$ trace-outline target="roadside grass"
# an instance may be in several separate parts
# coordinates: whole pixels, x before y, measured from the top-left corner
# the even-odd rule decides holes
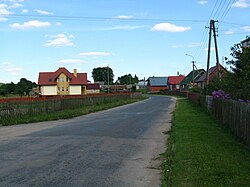
[[[177,101],[177,105],[173,117],[173,123],[168,142],[168,149],[163,155],[164,159],[163,168],[163,177],[162,186],[170,186],[177,187],[181,186],[186,187],[208,187],[237,187],[235,186],[245,187],[250,186],[250,150],[245,146],[237,142],[228,130],[220,126],[213,118],[210,114],[187,100],[181,99]]]
[[[5,126],[18,124],[22,124],[36,122],[47,121],[63,119],[67,119],[91,113],[109,109],[112,108],[136,102],[146,99],[148,98],[146,97],[140,97],[142,98],[137,98],[118,100],[101,102],[93,105],[87,105],[83,107],[74,109],[60,111],[56,111],[48,114],[49,113],[41,113],[37,115],[27,116],[23,116],[16,118],[10,118],[10,119],[3,122],[0,121],[0,126]]]

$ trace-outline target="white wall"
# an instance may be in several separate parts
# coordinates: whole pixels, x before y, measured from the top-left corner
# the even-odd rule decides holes
[[[57,86],[42,86],[40,87],[41,95],[57,95]]]
[[[80,86],[76,85],[78,86],[70,86],[69,89],[69,94],[72,95],[81,95],[81,86],[79,85]]]

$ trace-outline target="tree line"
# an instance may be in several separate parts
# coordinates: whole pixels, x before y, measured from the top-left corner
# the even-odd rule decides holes
[[[37,84],[34,82],[28,80],[24,78],[21,78],[19,82],[16,84],[12,82],[10,83],[5,84],[1,84],[0,89],[0,95],[5,96],[12,94],[13,95],[18,95],[22,96],[25,95],[29,95],[32,90],[32,89],[37,87]]]

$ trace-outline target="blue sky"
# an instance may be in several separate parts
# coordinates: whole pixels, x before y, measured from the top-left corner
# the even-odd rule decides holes
[[[178,71],[182,74],[188,74],[192,69],[191,65],[192,57],[185,55],[186,54],[193,56],[197,67],[206,69],[208,38],[209,29],[205,28],[209,25],[209,19],[218,20],[218,41],[220,60],[223,56],[230,57],[230,47],[246,38],[250,33],[250,0],[148,0],[42,0],[0,0],[0,31],[1,35],[0,54],[0,81],[5,83],[12,82],[17,83],[22,77],[37,82],[39,72],[46,72],[55,71],[60,67],[66,67],[71,73],[75,67],[80,72],[87,72],[89,81],[93,81],[91,75],[92,69],[109,65],[113,70],[115,78],[130,73],[135,74],[140,78],[152,76],[167,76],[176,75]],[[214,50],[212,51],[211,66],[215,64]]]

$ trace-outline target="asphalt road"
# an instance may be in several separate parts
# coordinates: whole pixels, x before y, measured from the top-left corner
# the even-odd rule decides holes
[[[141,102],[119,107],[109,110],[75,118],[73,119],[13,126],[0,128],[0,186],[16,186],[20,187],[25,186],[52,186],[54,187],[75,186],[160,186],[160,171],[159,166],[160,163],[159,154],[165,150],[166,136],[162,132],[169,130],[171,119],[171,115],[176,101],[170,97],[153,96],[151,98]]]

